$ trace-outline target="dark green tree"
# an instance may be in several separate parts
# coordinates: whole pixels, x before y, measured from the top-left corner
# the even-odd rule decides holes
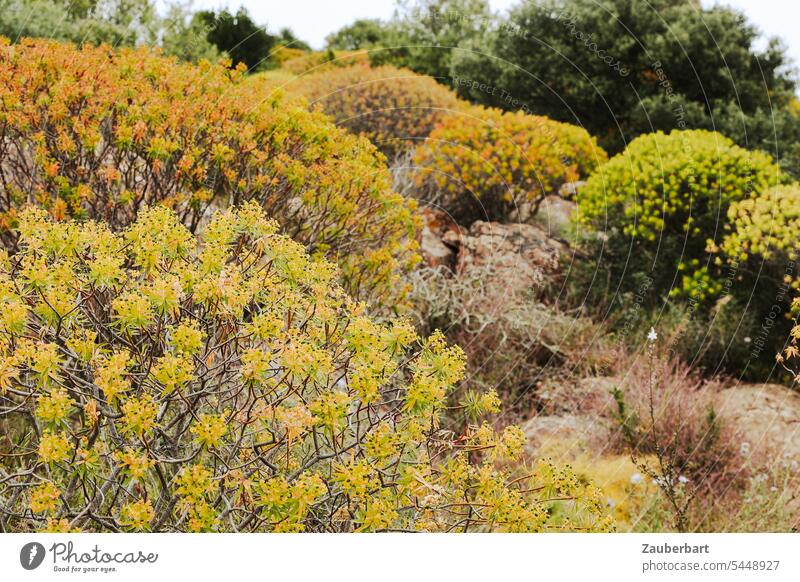
[[[282,28],[279,33],[278,39],[278,43],[288,47],[294,48],[306,51],[310,51],[311,49],[310,45],[297,37],[291,29],[287,28]]]
[[[792,145],[800,140],[800,121],[790,106],[797,86],[783,46],[773,38],[762,51],[755,47],[759,32],[739,11],[717,6],[706,9],[685,0],[534,0],[521,3],[485,37],[453,53],[452,71],[455,76],[486,81],[498,91],[472,90],[473,84],[460,84],[462,95],[476,102],[508,108],[515,98],[523,102],[534,112],[585,126],[610,152],[618,152],[637,135],[658,130],[693,128],[715,129],[745,147],[765,149],[785,165],[793,165]]]
[[[207,27],[207,39],[221,51],[226,52],[231,58],[233,65],[244,63],[250,71],[269,67],[271,63],[270,58],[271,51],[279,41],[278,38],[266,32],[265,28],[258,25],[252,20],[245,8],[241,8],[234,14],[225,9],[218,12],[210,11],[202,11],[197,13],[197,17]]]

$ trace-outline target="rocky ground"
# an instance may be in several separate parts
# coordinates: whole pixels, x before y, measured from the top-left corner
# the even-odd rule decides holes
[[[463,276],[470,269],[491,263],[494,280],[486,283],[503,288],[536,289],[544,278],[557,277],[561,266],[571,258],[570,249],[554,232],[563,232],[573,204],[555,197],[543,203],[539,224],[503,224],[478,221],[466,229],[460,227],[440,211],[424,210],[426,222],[421,237],[421,249],[426,265],[451,269],[455,277]],[[617,385],[614,377],[587,377],[578,379],[568,378],[538,395],[540,402],[546,402],[540,411],[533,411],[524,424],[530,451],[535,452],[544,441],[556,439],[577,451],[602,451],[613,428],[608,408],[614,405],[609,391]],[[732,424],[739,433],[754,459],[767,463],[769,459],[800,458],[800,393],[785,386],[774,384],[741,384],[731,383],[714,397],[720,419]]]

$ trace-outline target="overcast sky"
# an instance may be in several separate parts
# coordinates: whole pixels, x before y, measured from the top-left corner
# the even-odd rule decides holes
[[[259,24],[265,24],[272,32],[284,27],[290,27],[298,36],[316,48],[322,48],[326,35],[359,18],[388,18],[393,14],[394,0],[194,0],[195,8],[218,8],[222,6],[234,9],[243,4]],[[795,63],[800,63],[800,36],[796,30],[800,19],[800,0],[702,0],[704,5],[722,4],[734,6],[744,11],[763,33],[770,36],[778,36],[784,40]],[[490,0],[492,9],[503,12],[519,0]]]

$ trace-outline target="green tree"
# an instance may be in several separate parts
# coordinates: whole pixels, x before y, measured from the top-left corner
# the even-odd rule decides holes
[[[326,46],[331,49],[336,50],[358,50],[372,47],[383,44],[388,32],[388,27],[380,21],[376,19],[358,19],[351,24],[344,27],[326,37]]]
[[[584,126],[611,152],[621,151],[634,136],[658,130],[701,128],[719,131],[744,147],[764,149],[788,166],[798,157],[784,149],[800,140],[800,123],[790,107],[796,85],[783,47],[773,38],[762,51],[755,47],[759,32],[740,12],[724,7],[702,8],[682,0],[538,0],[521,3],[484,38],[453,54],[452,72],[459,77],[481,79],[503,90],[491,92],[477,90],[466,84],[461,87],[461,95],[477,102],[509,108],[508,94],[524,102],[533,112]]]
[[[0,0],[0,34],[15,41],[22,37],[38,37],[69,41],[80,44],[87,42],[94,44],[107,43],[117,46],[128,46],[145,43],[154,44],[157,39],[158,16],[151,0],[81,0],[73,3],[63,0]]]
[[[204,22],[191,10],[191,1],[184,4],[174,4],[169,7],[166,15],[161,24],[161,45],[165,53],[187,61],[197,62],[204,59],[213,62],[218,60],[222,54],[220,50],[207,39],[208,29]]]
[[[279,41],[276,37],[267,33],[265,29],[254,22],[244,8],[240,8],[237,13],[233,14],[226,9],[217,12],[209,11],[202,11],[197,14],[198,19],[208,28],[207,39],[221,51],[225,51],[230,57],[234,65],[244,63],[250,71],[269,67],[271,51]]]
[[[371,60],[377,64],[389,64],[410,69],[443,80],[450,76],[453,55],[459,46],[475,43],[489,31],[494,18],[486,0],[419,0],[413,1],[399,0],[397,9],[382,43],[388,49],[371,53]]]
[[[216,61],[221,53],[206,39],[207,27],[193,14],[191,1],[168,4],[165,17],[158,16],[153,0],[0,0],[0,35],[15,41],[23,37],[46,38],[72,42],[78,44],[88,43],[95,44],[107,43],[116,46],[132,46],[144,44],[161,46],[165,53],[185,60],[196,61],[203,59]]]
[[[285,46],[298,49],[305,51],[311,51],[310,45],[297,37],[291,29],[285,27],[280,30],[278,40],[279,43]]]

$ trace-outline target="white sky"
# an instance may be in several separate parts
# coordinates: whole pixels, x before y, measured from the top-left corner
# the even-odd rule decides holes
[[[388,18],[393,14],[394,0],[195,0],[194,8],[212,8],[227,7],[235,10],[238,6],[245,5],[258,24],[266,25],[269,30],[276,31],[284,27],[290,27],[298,37],[308,42],[315,48],[321,48],[327,35],[358,18]],[[744,11],[762,32],[769,36],[780,36],[789,48],[789,52],[796,64],[800,64],[800,36],[797,32],[797,26],[800,21],[800,0],[702,0],[704,5],[721,4],[733,6]],[[491,7],[497,11],[504,11],[519,0],[490,0]]]

